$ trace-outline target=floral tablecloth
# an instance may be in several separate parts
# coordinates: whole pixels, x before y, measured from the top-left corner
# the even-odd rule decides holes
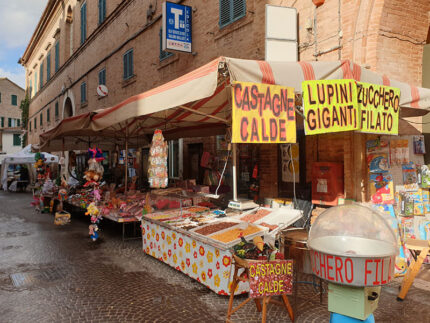
[[[217,247],[192,236],[192,234],[186,234],[161,225],[155,221],[142,217],[142,231],[143,251],[147,254],[167,264],[181,272],[196,280],[218,294],[223,295],[229,295],[230,286],[234,272],[232,262],[232,256],[230,250]],[[235,290],[235,294],[241,294],[249,291],[249,284],[241,282]]]

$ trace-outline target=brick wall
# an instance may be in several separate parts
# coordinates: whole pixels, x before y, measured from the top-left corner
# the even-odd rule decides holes
[[[350,59],[388,77],[420,85],[422,48],[428,32],[430,4],[428,0],[407,1],[393,0],[364,0],[360,1],[338,0],[326,0],[324,5],[316,8],[311,1],[278,0],[268,1],[247,0],[247,16],[222,29],[218,27],[219,2],[211,0],[186,0],[181,2],[193,7],[193,49],[195,55],[177,53],[163,61],[159,60],[159,38],[161,6],[159,0],[152,20],[147,20],[146,15],[150,0],[108,1],[107,21],[98,27],[97,7],[95,1],[87,1],[88,23],[87,42],[80,46],[80,6],[82,1],[70,0],[64,2],[64,7],[58,6],[34,51],[25,64],[28,77],[32,78],[40,63],[39,58],[45,56],[51,42],[51,50],[54,43],[53,34],[60,27],[61,69],[33,99],[30,106],[30,118],[38,117],[42,113],[45,121],[48,106],[52,112],[55,102],[59,102],[61,120],[64,103],[67,96],[73,99],[76,114],[112,106],[131,96],[159,85],[182,75],[220,55],[251,59],[264,59],[264,12],[266,3],[285,6],[297,7],[299,24],[299,60],[327,60]],[[322,146],[310,139],[306,141],[306,155],[312,157],[315,152],[325,154],[326,158],[351,164],[348,160],[351,156],[351,146],[344,146],[337,139],[321,137]],[[277,196],[277,176],[278,172],[277,151],[273,146],[261,146],[262,158],[269,180],[261,182],[261,196]],[[137,76],[130,82],[122,82],[122,56],[129,48],[134,48],[134,72]],[[101,99],[97,97],[98,73],[102,68],[106,68],[106,78],[109,95]],[[37,142],[39,133],[55,125],[56,121],[50,122],[30,133],[30,142]],[[84,106],[80,104],[80,85],[84,80],[87,85],[87,102]],[[68,27],[65,21],[65,12],[70,4],[73,9],[73,23]],[[67,51],[70,35],[69,27],[73,30],[73,53],[71,57]],[[127,44],[123,42],[143,29],[146,29]],[[333,143],[333,151],[325,152],[326,142]],[[345,167],[346,177],[353,170]],[[357,185],[351,182],[349,190]]]

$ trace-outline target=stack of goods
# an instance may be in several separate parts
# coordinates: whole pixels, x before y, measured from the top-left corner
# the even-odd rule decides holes
[[[167,165],[167,144],[164,140],[161,130],[157,129],[154,133],[150,150],[148,176],[149,183],[151,188],[166,188],[168,184]]]

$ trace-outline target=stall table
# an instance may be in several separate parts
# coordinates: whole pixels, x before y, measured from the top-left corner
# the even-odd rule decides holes
[[[229,249],[221,245],[180,228],[173,228],[163,222],[144,217],[142,217],[142,233],[143,251],[147,254],[165,263],[183,273],[196,280],[218,294],[223,295],[229,295],[229,291],[233,280],[232,261],[232,255]],[[235,294],[240,294],[248,292],[248,284],[241,282],[235,287]]]
[[[139,239],[140,239],[140,235],[138,236],[134,236],[126,238],[125,235],[125,226],[128,224],[133,224],[133,233],[137,232],[136,231],[136,224],[140,221],[134,216],[120,217],[116,217],[110,214],[106,215],[103,215],[103,219],[104,218],[108,219],[114,222],[121,223],[122,225],[122,241],[128,240]]]

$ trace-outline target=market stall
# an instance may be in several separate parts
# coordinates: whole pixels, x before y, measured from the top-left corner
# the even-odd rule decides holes
[[[32,152],[32,145],[28,145],[22,150],[15,154],[10,154],[6,155],[1,166],[1,182],[3,190],[7,190],[7,173],[9,165],[16,165],[20,164],[27,165],[29,172],[29,177],[30,181],[34,184],[36,177],[36,172],[34,167],[35,161],[36,163],[35,156],[36,154]],[[44,159],[46,163],[58,163],[58,157],[44,152]]]
[[[367,82],[380,87],[383,92],[388,85],[399,92],[387,93],[387,102],[396,101],[387,108],[393,109],[392,121],[397,117],[398,125],[406,122],[406,117],[423,115],[430,104],[430,90],[417,88],[371,72],[349,61],[331,62],[308,62],[290,63],[255,61],[220,57],[196,70],[156,88],[130,98],[116,106],[99,111],[91,117],[88,127],[95,131],[125,132],[129,136],[152,135],[156,129],[162,128],[165,139],[222,134],[228,132],[232,140],[233,182],[233,201],[239,205],[236,178],[236,159],[237,143],[246,142],[262,143],[267,142],[290,144],[296,142],[296,126],[302,118],[296,117],[296,111],[304,115],[305,124],[301,127],[309,138],[322,138],[328,132],[340,132],[333,142],[342,144],[341,164],[317,165],[324,161],[318,153],[321,149],[329,151],[331,142],[322,143],[316,142],[316,156],[310,156],[308,170],[314,170],[322,176],[313,185],[317,194],[314,199],[316,204],[333,205],[349,200],[362,201],[369,200],[361,183],[368,183],[365,142],[368,135],[362,128],[363,121],[371,130],[374,125],[371,113],[359,115],[364,102],[358,103],[359,92],[368,86],[358,83]],[[161,233],[168,229],[169,237],[184,233],[148,216],[143,216],[142,222],[146,235],[142,236],[145,252],[168,263],[180,271],[185,271],[178,262],[178,255],[170,261],[169,251],[160,239]],[[317,89],[313,96],[301,97],[304,81],[333,80],[331,87],[327,86],[325,99],[318,97],[318,84],[309,84],[311,90]],[[195,259],[201,259],[192,272],[194,279],[207,279],[210,269],[213,277],[213,267],[198,272],[198,266],[203,268],[207,259],[199,258],[197,251]],[[330,103],[336,93],[338,110],[327,119],[326,110],[315,103],[317,96],[320,105]],[[260,115],[256,115],[256,96],[260,98]],[[197,244],[193,231],[187,231],[187,236]],[[343,183],[333,183],[337,173],[343,179]],[[280,119],[277,110],[281,105],[284,115]],[[215,249],[210,251],[223,250],[217,242]],[[306,107],[306,101],[315,105]],[[239,110],[245,114],[235,116]],[[262,115],[267,113],[267,118],[263,121]],[[377,95],[384,101],[385,95]],[[167,214],[167,218],[179,216]],[[326,168],[334,170],[327,174]],[[398,134],[391,131],[391,122],[389,134]],[[352,108],[344,107],[350,103]],[[278,121],[287,120],[289,124]],[[312,153],[315,149],[308,148]],[[151,231],[149,238],[147,230]]]

